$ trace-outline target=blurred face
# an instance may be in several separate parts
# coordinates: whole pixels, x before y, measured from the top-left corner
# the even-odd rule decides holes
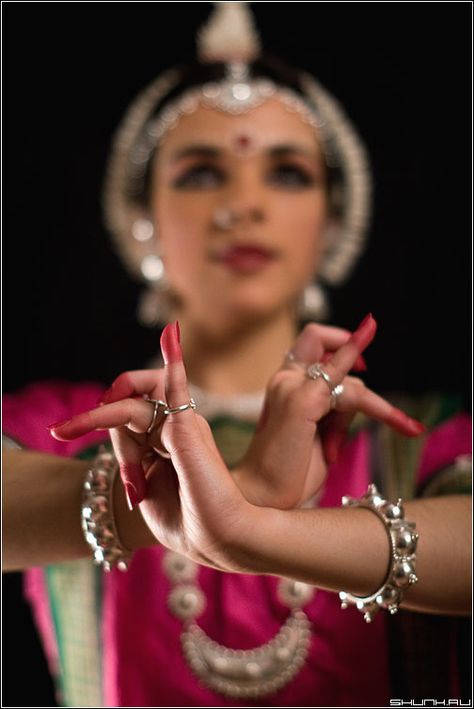
[[[231,320],[270,316],[283,308],[290,309],[318,267],[321,249],[321,235],[326,219],[326,189],[323,157],[313,128],[303,122],[299,114],[291,112],[277,99],[273,98],[248,113],[235,116],[202,105],[193,114],[182,116],[176,127],[167,133],[158,150],[153,168],[151,216],[157,227],[167,279],[181,304],[181,312],[202,322],[213,318]]]

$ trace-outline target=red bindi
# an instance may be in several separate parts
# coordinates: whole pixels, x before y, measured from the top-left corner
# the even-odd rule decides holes
[[[235,147],[238,152],[245,152],[249,150],[252,146],[252,140],[248,135],[242,134],[236,137],[235,142]]]

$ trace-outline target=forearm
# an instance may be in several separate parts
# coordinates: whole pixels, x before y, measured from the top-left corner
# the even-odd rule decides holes
[[[248,536],[238,544],[239,562],[251,572],[292,577],[331,591],[346,591],[362,596],[371,594],[385,582],[389,560],[389,543],[387,533],[381,520],[370,510],[355,508],[304,510],[284,510],[253,508],[251,513],[253,520]],[[419,535],[416,570],[419,581],[407,590],[402,607],[428,612],[468,614],[471,609],[471,516],[470,499],[461,495],[408,502],[405,506],[405,519],[415,522]]]
[[[3,455],[3,571],[12,571],[89,556],[93,553],[84,538],[81,526],[81,503],[84,478],[90,462],[49,455],[30,451],[16,451],[4,450]],[[118,478],[114,490],[114,505],[117,525],[124,545],[132,549],[147,545],[153,541],[137,509],[132,512],[128,511],[122,484]]]
[[[80,522],[81,489],[88,463],[81,461],[28,451],[7,451],[3,451],[3,571],[17,570],[87,555],[88,547],[83,537]]]

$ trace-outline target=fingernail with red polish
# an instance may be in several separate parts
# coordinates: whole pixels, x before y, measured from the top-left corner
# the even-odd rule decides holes
[[[363,320],[353,334],[351,339],[354,341],[359,349],[364,349],[369,343],[373,338],[375,331],[376,327],[376,323],[370,312]]]
[[[146,483],[142,464],[140,463],[124,462],[126,463],[120,463],[120,474],[125,490],[129,509],[131,510],[145,498],[146,494]]]
[[[176,323],[168,324],[164,329],[161,336],[160,343],[164,359],[166,364],[177,362],[182,360],[182,353],[180,343],[180,334],[178,321],[174,322]]]
[[[366,362],[362,355],[359,355],[356,360],[354,364],[354,370],[359,371],[367,371],[368,369]]]
[[[426,432],[427,431],[427,427],[422,423],[414,419],[408,417],[407,419],[407,423],[411,428],[413,431],[415,435],[421,435],[421,434]]]
[[[356,331],[361,329],[365,327],[368,322],[373,319],[372,313],[370,313],[366,315],[359,325]]]
[[[390,417],[391,423],[396,430],[405,435],[412,435],[417,436],[427,431],[427,428],[420,422],[411,418],[400,409],[393,409]]]
[[[332,464],[336,464],[338,462],[340,455],[340,448],[337,446],[333,444],[328,452],[328,463]]]
[[[337,458],[337,445],[335,445],[337,437],[334,435],[334,431],[328,431],[325,436],[324,441],[324,452],[327,464],[332,464],[336,462]]]
[[[112,387],[109,387],[99,398],[96,403],[97,405],[101,405],[105,404],[108,397],[111,393],[112,389]]]
[[[53,429],[59,428],[67,423],[69,423],[72,419],[69,418],[69,419],[62,420],[47,426],[46,428],[51,431]]]
[[[138,494],[134,485],[131,482],[127,481],[124,484],[125,490],[128,506],[131,512],[139,503],[140,501]]]

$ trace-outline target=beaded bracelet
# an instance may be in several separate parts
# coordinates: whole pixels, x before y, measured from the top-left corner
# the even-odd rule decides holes
[[[342,505],[348,507],[361,507],[371,510],[383,521],[390,541],[391,553],[389,570],[383,585],[374,593],[365,597],[360,597],[344,591],[339,593],[342,609],[346,609],[350,604],[354,604],[364,616],[365,621],[370,623],[377,612],[381,608],[385,608],[392,614],[396,613],[401,602],[406,588],[418,581],[415,571],[417,541],[419,536],[415,529],[416,525],[404,519],[404,511],[401,498],[395,503],[391,503],[382,498],[375,485],[370,484],[366,493],[358,500],[347,496],[342,497]]]
[[[92,547],[94,562],[108,572],[115,566],[122,571],[127,571],[132,553],[124,547],[120,540],[115,522],[113,509],[113,492],[116,475],[119,467],[115,456],[102,445],[91,467],[87,472],[83,486],[83,493],[81,513],[81,519],[82,527],[86,541]]]

